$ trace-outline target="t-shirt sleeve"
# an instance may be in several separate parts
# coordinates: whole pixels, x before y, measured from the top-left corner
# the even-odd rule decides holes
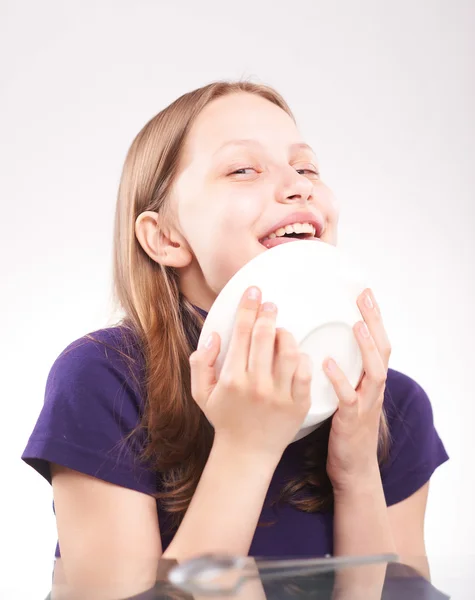
[[[382,480],[387,506],[393,505],[409,497],[428,482],[436,468],[448,460],[448,455],[434,425],[432,406],[426,393],[419,384],[406,375],[390,369],[388,374],[384,404],[391,438],[388,460],[381,467]]]
[[[152,495],[157,491],[157,476],[139,457],[146,437],[139,432],[129,436],[140,424],[143,400],[132,375],[134,371],[126,357],[109,345],[87,337],[75,342],[64,351],[55,362],[49,374],[46,386],[44,405],[22,456],[23,460],[51,482],[50,463],[55,463],[114,484]]]

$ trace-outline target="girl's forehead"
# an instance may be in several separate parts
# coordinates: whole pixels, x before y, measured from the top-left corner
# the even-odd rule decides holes
[[[185,143],[184,152],[191,158],[198,153],[213,157],[222,152],[236,146],[236,141],[246,140],[248,147],[254,143],[263,146],[273,143],[286,142],[290,144],[301,141],[295,123],[287,113],[275,104],[259,96],[245,93],[226,96],[212,101],[197,117],[187,136]]]

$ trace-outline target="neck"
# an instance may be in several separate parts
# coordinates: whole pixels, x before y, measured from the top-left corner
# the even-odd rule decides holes
[[[202,318],[206,318],[208,313],[207,311],[194,304],[193,303],[193,307],[204,317]]]
[[[188,300],[194,306],[202,313],[207,313],[215,300],[217,295],[208,285],[201,270],[194,259],[188,266],[179,269],[179,285],[180,291]]]

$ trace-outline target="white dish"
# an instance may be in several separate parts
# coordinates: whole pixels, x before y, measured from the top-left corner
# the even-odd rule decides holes
[[[322,367],[325,358],[331,356],[343,370],[355,389],[363,373],[362,356],[352,329],[355,323],[363,318],[356,304],[357,296],[368,286],[363,283],[364,277],[359,269],[338,248],[317,240],[298,240],[273,247],[251,260],[232,277],[215,300],[205,320],[200,337],[200,344],[213,330],[221,336],[221,350],[216,362],[216,371],[219,376],[229,345],[237,308],[244,291],[253,284],[262,290],[262,301],[273,301],[278,308],[276,325],[290,331],[295,337],[301,351],[309,354],[313,364],[311,396],[312,405],[294,442],[310,433],[335,412],[338,406],[338,398]]]

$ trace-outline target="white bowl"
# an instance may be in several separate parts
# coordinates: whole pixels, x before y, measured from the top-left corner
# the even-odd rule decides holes
[[[237,308],[244,291],[253,284],[262,290],[262,302],[273,301],[278,307],[276,326],[285,328],[293,334],[301,351],[309,354],[313,364],[311,393],[312,399],[311,407],[294,441],[311,433],[338,408],[338,398],[322,367],[324,359],[331,356],[342,369],[352,386],[356,388],[363,374],[362,357],[352,329],[355,323],[363,318],[356,304],[357,296],[368,286],[363,283],[364,277],[359,269],[338,248],[317,240],[296,240],[275,246],[254,258],[238,271],[225,286],[211,307],[203,325],[199,343],[208,337],[211,332],[217,332],[221,338],[221,350],[216,362],[216,371],[219,376],[229,345]]]

